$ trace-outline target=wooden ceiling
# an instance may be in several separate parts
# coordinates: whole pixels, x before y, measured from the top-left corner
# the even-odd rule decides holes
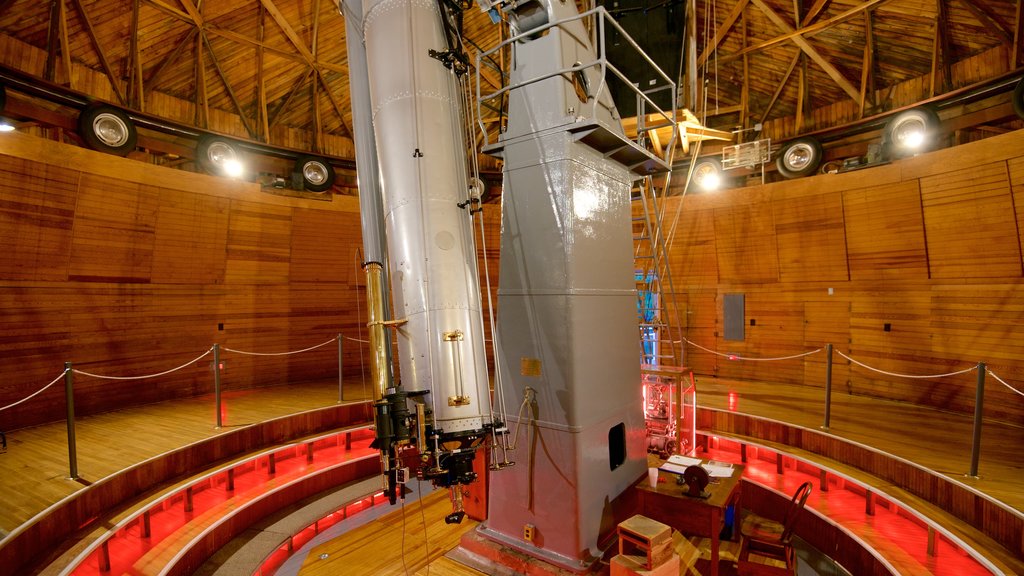
[[[119,105],[225,134],[342,157],[353,157],[344,20],[333,0],[0,0],[0,64]],[[707,85],[706,101],[689,106],[710,126],[729,129],[763,122],[774,138],[788,137],[904,106],[1016,70],[1021,64],[1021,2],[1010,0],[695,0],[694,22],[701,84]],[[502,31],[474,6],[465,12],[465,34],[472,59],[478,47],[496,46]],[[653,0],[620,0],[614,5],[656,9],[666,3]],[[499,76],[492,71],[487,76],[496,84]]]

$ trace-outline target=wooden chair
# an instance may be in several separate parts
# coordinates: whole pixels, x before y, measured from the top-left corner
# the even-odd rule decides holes
[[[795,555],[791,542],[796,521],[803,509],[812,488],[811,482],[805,482],[796,491],[781,523],[750,513],[743,521],[741,527],[742,542],[738,563],[738,571],[741,576],[771,576],[796,573],[796,562]],[[752,560],[752,554],[761,558]]]

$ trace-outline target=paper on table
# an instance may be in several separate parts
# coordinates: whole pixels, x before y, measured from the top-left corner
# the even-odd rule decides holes
[[[687,457],[680,455],[672,455],[668,458],[668,462],[677,465],[685,467],[692,465],[697,465],[701,464],[701,460],[697,458]]]
[[[710,477],[727,478],[732,476],[734,469],[732,466],[726,463],[703,464],[700,459],[681,456],[679,455],[672,455],[659,469],[676,474],[682,474],[688,466],[695,465],[701,465],[708,473]]]
[[[734,469],[730,466],[725,466],[706,464],[703,467],[711,477],[727,478],[732,476]]]

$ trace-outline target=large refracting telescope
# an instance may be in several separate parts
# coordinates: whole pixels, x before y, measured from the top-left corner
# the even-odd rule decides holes
[[[470,194],[461,103],[464,93],[459,78],[465,71],[464,57],[454,48],[447,11],[436,0],[367,0],[361,5],[346,1],[343,6],[350,33],[361,35],[365,49],[369,102],[366,108],[372,122],[381,187],[382,215],[387,243],[386,260],[368,255],[366,267],[370,314],[369,323],[374,377],[377,436],[387,488],[393,503],[410,469],[418,476],[450,489],[453,507],[449,522],[462,520],[461,486],[474,482],[473,459],[489,434],[502,427],[491,409],[476,251],[473,239],[473,216],[480,200]],[[399,378],[389,376],[386,340],[389,329],[397,339]],[[386,313],[385,263],[390,280],[393,310],[389,319]],[[372,154],[365,144],[357,139],[360,154]],[[353,93],[360,78],[352,76]],[[349,38],[350,61],[354,46]]]

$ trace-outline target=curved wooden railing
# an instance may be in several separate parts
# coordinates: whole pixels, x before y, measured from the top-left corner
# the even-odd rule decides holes
[[[912,511],[932,530],[957,543],[967,553],[973,552],[976,558],[994,573],[1024,573],[1024,514],[1017,510],[959,481],[892,454],[818,430],[761,417],[711,408],[698,408],[697,425],[701,434],[730,438],[743,445],[766,446],[769,450],[786,453],[790,457],[813,463],[824,474],[830,474],[862,484],[868,498],[883,492],[878,486],[890,484],[906,494],[885,494],[887,498]],[[966,532],[976,532],[975,543],[965,542],[963,537],[943,527],[943,520],[961,522]],[[864,473],[857,479],[840,471],[826,459]],[[945,515],[940,521],[933,515]]]

